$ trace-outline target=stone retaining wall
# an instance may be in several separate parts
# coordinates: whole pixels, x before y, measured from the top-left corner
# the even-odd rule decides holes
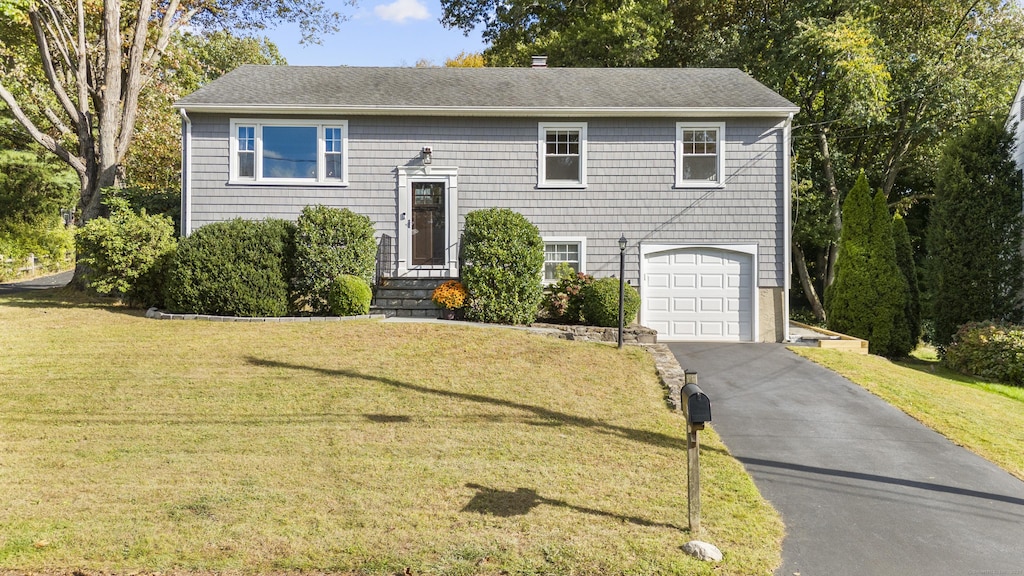
[[[599,342],[618,342],[618,327],[606,327],[533,323],[531,327],[552,330],[560,331],[560,338],[568,340]],[[635,324],[624,328],[623,333],[623,343],[628,344],[655,344],[657,340],[657,331]]]

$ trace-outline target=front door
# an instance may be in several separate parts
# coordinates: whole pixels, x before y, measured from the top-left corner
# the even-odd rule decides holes
[[[412,200],[412,228],[411,232],[412,248],[412,265],[417,266],[441,266],[446,263],[445,248],[447,234],[445,214],[445,182],[432,182],[414,181],[411,186]]]

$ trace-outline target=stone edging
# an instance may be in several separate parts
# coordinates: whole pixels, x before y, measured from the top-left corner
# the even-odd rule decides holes
[[[241,317],[198,314],[182,314],[166,313],[151,307],[145,314],[146,318],[161,320],[201,320],[221,322],[273,322],[277,323],[286,322],[332,322],[353,320],[380,319],[386,318],[381,314],[374,314],[342,317],[334,316],[327,317],[321,316],[299,317]]]
[[[685,383],[685,375],[675,356],[665,344],[654,344],[643,346],[651,355],[655,362],[656,369],[663,384],[668,390],[671,407],[677,412],[681,411],[680,391]]]

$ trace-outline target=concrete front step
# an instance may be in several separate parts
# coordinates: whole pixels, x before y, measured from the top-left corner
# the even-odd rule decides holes
[[[376,289],[371,310],[375,313],[382,313],[388,316],[434,318],[438,317],[440,311],[431,299],[434,289],[450,278],[404,278],[386,278],[382,280]]]

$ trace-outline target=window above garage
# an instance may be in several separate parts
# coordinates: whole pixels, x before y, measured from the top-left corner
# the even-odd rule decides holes
[[[676,126],[676,170],[675,183],[676,187],[697,188],[714,188],[724,186],[723,165],[725,124],[720,122],[704,123],[678,122]]]

